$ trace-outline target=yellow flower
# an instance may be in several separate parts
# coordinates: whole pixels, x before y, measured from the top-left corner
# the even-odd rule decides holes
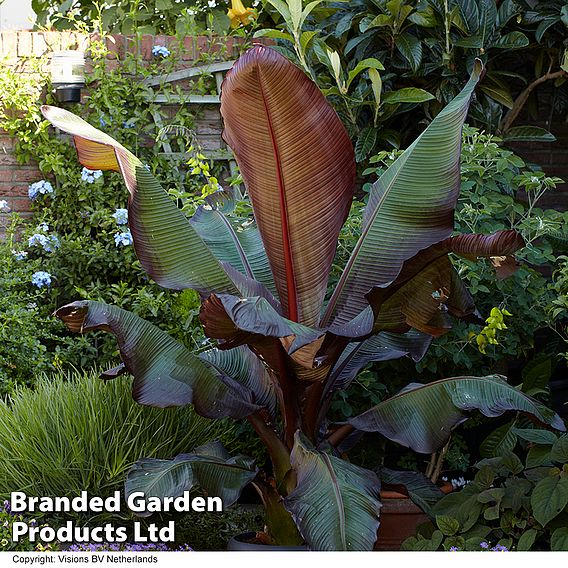
[[[252,19],[256,18],[256,13],[254,9],[250,8],[246,8],[243,4],[241,0],[231,0],[231,8],[229,9],[227,14],[231,22],[231,27],[236,29],[240,25],[246,25],[250,23]]]

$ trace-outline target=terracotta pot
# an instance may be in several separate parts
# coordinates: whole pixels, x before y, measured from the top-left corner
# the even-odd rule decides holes
[[[402,542],[411,536],[415,535],[418,527],[430,519],[418,506],[414,504],[408,496],[394,491],[381,491],[380,498],[382,505],[380,512],[380,526],[377,535],[377,540],[374,547],[374,551],[389,551],[400,550]],[[440,489],[446,494],[452,491],[452,484],[446,483]]]

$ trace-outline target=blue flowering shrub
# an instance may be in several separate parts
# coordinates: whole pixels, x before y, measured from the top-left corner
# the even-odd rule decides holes
[[[87,339],[71,338],[51,315],[56,308],[79,297],[116,304],[154,322],[179,339],[189,338],[192,346],[203,341],[197,318],[199,302],[194,291],[174,292],[163,290],[148,280],[136,258],[128,225],[127,194],[119,174],[83,168],[78,164],[73,146],[67,139],[52,137],[39,110],[41,103],[52,104],[48,76],[38,68],[38,75],[18,74],[0,63],[0,83],[6,87],[0,104],[15,111],[0,114],[0,128],[17,137],[16,154],[19,162],[37,162],[43,175],[29,185],[28,194],[32,204],[33,218],[27,226],[19,229],[20,238],[3,249],[3,286],[18,292],[2,299],[8,311],[2,317],[17,331],[18,339],[11,337],[0,348],[0,392],[8,392],[13,384],[20,382],[31,383],[34,372],[73,366],[114,365],[118,362],[116,346],[110,336],[95,334]],[[135,148],[150,170],[160,173],[164,187],[185,203],[202,194],[202,188],[217,182],[217,169],[208,163],[197,169],[182,156],[193,147],[194,110],[188,105],[165,111],[145,99],[151,89],[139,81],[131,81],[134,73],[141,77],[162,73],[176,65],[176,53],[155,45],[156,64],[142,67],[133,55],[118,69],[109,69],[104,46],[96,43],[92,45],[93,69],[88,78],[88,95],[79,113],[95,126],[107,129],[127,147]],[[215,78],[200,77],[195,87],[200,94],[215,92]],[[166,157],[158,141],[165,137],[178,157]],[[162,114],[162,123],[176,125],[171,133],[163,132],[154,119],[155,113]],[[9,203],[4,200],[0,203],[2,213],[9,213]],[[76,348],[60,348],[70,340]],[[168,94],[167,84],[159,92]],[[2,333],[7,334],[6,325],[2,322]]]

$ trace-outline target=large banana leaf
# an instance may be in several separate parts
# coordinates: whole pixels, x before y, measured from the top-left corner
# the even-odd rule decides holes
[[[410,355],[414,361],[419,361],[424,355],[432,340],[432,336],[412,330],[403,334],[383,332],[364,341],[350,343],[340,356],[331,373],[328,382],[334,390],[346,388],[362,368],[371,362],[395,359]]]
[[[243,356],[242,352],[234,350],[226,355],[222,365],[214,367],[211,360],[206,363],[160,329],[135,315],[120,308],[95,301],[76,301],[61,308],[55,313],[71,331],[83,333],[92,330],[100,329],[112,332],[117,339],[122,359],[127,369],[134,377],[133,398],[141,404],[158,407],[179,406],[192,403],[198,414],[210,418],[232,417],[243,418],[260,409],[253,401],[254,397],[247,380],[242,378],[242,368],[246,362],[235,361]],[[242,385],[227,374],[236,367],[240,370]]]
[[[227,351],[212,349],[199,354],[199,358],[222,374],[231,378],[252,392],[254,404],[267,409],[272,418],[276,418],[276,407],[277,403],[275,387],[265,367],[258,357],[245,346],[241,346]]]
[[[228,263],[242,274],[263,284],[272,294],[276,294],[276,289],[267,256],[256,224],[248,220],[239,219],[224,213],[233,209],[235,199],[232,190],[224,190],[206,197],[206,205],[201,205],[189,221],[209,248],[219,261]]]
[[[379,523],[379,510],[381,506],[379,501],[380,481],[375,473],[340,459],[314,449],[306,438],[298,432],[295,437],[295,442],[291,457],[291,462],[297,476],[297,486],[284,500],[284,505],[293,517],[300,532],[310,549],[320,551],[372,550],[376,540]]]
[[[182,497],[184,492],[196,487],[200,487],[210,496],[220,497],[223,502],[223,509],[233,504],[238,498],[244,486],[254,479],[257,473],[252,459],[242,455],[231,457],[219,442],[212,442],[194,449],[191,454],[181,454],[172,460],[142,458],[137,462],[128,473],[125,485],[126,497],[135,492],[143,492],[146,498],[157,497],[163,500],[166,497]],[[143,513],[139,516],[149,516]]]
[[[289,355],[299,364],[309,368],[313,367],[315,357],[323,341],[325,332],[321,330],[315,330],[282,317],[266,299],[260,297],[242,298],[230,295],[214,294],[201,304],[200,319],[208,336],[223,341],[222,347],[226,349],[239,345],[247,344],[253,346],[265,338],[274,338],[278,339]]]
[[[120,171],[130,193],[129,204],[129,223],[137,256],[146,272],[161,286],[176,289],[193,288],[207,295],[214,291],[238,294],[239,290],[227,275],[221,265],[183,214],[140,160],[115,140],[70,112],[52,106],[43,106],[42,111],[47,120],[63,131],[72,134],[81,164],[91,169]]]
[[[372,186],[363,219],[362,234],[328,304],[321,325],[346,323],[357,316],[367,305],[365,294],[374,287],[386,285],[397,278],[405,262],[420,251],[449,237],[453,228],[453,217],[460,187],[460,167],[461,133],[473,92],[482,72],[482,63],[477,61],[470,79],[460,94],[447,105],[417,139],[389,168]]]
[[[558,415],[538,401],[528,396],[507,383],[503,378],[494,375],[485,377],[459,377],[440,380],[425,385],[414,383],[409,385],[399,393],[349,421],[351,425],[360,430],[370,432],[379,432],[389,439],[420,453],[431,453],[443,446],[448,440],[452,430],[467,419],[471,410],[479,410],[484,416],[497,417],[510,410],[520,411],[532,415],[542,422],[565,432],[565,425]]]
[[[275,51],[258,45],[243,55],[228,74],[222,86],[221,111],[225,123],[224,138],[235,154],[253,204],[256,219],[269,259],[285,317],[312,327],[318,322],[340,229],[348,213],[353,194],[355,174],[355,160],[351,142],[340,120],[314,83],[298,68]]]

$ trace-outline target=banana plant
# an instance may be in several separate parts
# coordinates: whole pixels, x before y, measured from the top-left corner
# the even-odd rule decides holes
[[[470,317],[475,311],[472,299],[452,265],[449,254],[471,258],[513,255],[524,243],[515,231],[503,231],[490,235],[452,234],[454,210],[459,193],[461,132],[471,98],[483,70],[479,61],[461,92],[373,185],[362,221],[362,233],[335,289],[328,294],[328,280],[341,228],[349,211],[355,187],[355,153],[345,128],[316,85],[301,70],[271,48],[257,46],[243,54],[223,82],[221,102],[225,139],[236,156],[254,211],[255,223],[244,228],[231,217],[235,197],[227,189],[213,196],[188,220],[141,161],[117,141],[68,111],[43,106],[44,117],[74,139],[80,163],[86,167],[120,172],[129,191],[129,222],[138,259],[149,276],[163,288],[198,290],[202,300],[200,318],[206,334],[217,346],[195,354],[156,327],[123,309],[93,301],[77,301],[60,308],[56,314],[75,332],[103,329],[116,335],[124,369],[134,376],[133,398],[142,404],[163,407],[192,404],[198,414],[210,418],[247,419],[266,446],[273,466],[260,472],[247,456],[231,456],[218,444],[211,444],[170,460],[140,460],[128,475],[125,492],[144,491],[147,496],[177,496],[197,485],[230,506],[246,484],[253,483],[266,507],[267,537],[276,544],[305,544],[312,550],[371,550],[375,542],[380,519],[380,488],[386,473],[368,470],[342,458],[344,449],[361,432],[373,432],[423,454],[444,446],[453,430],[475,410],[490,418],[511,411],[526,413],[553,429],[566,429],[557,414],[497,376],[444,378],[429,384],[410,383],[403,390],[343,424],[333,424],[326,416],[334,393],[347,388],[368,362],[409,357],[419,361],[433,338],[449,331],[452,317]],[[107,379],[120,375],[121,368],[104,373]]]

